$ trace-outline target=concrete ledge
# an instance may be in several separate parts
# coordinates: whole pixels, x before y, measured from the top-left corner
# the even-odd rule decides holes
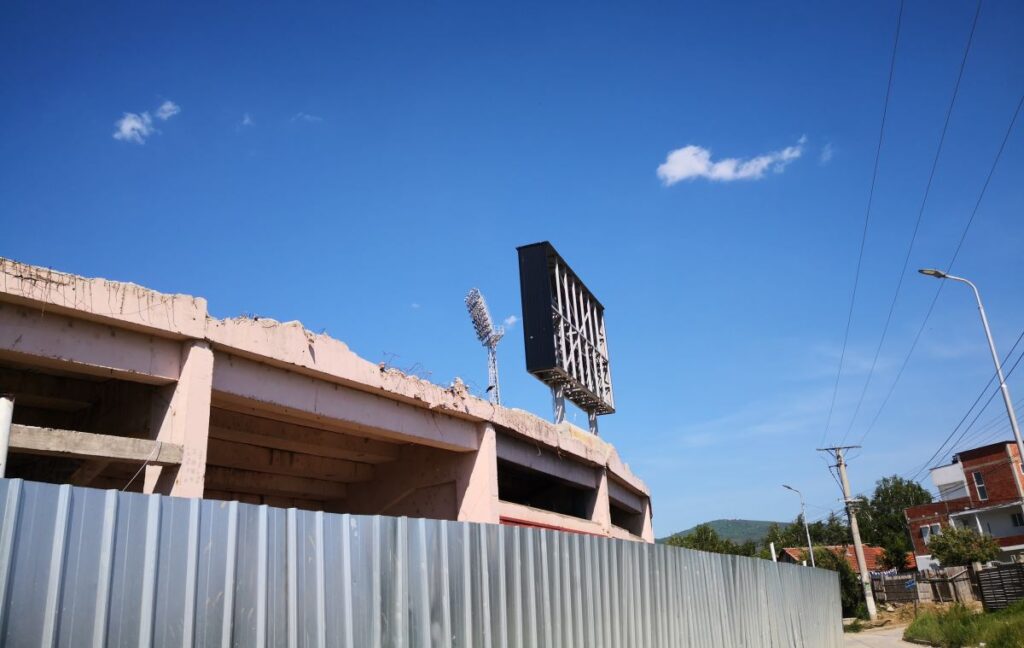
[[[595,522],[527,506],[499,500],[498,505],[499,518],[501,523],[575,532],[608,537],[609,533],[601,525]]]
[[[207,304],[205,299],[179,294],[165,294],[130,283],[83,277],[0,258],[0,275],[3,279],[0,293],[6,301],[34,306],[48,313],[58,313],[100,322],[115,322],[126,328],[183,339],[187,337],[202,339],[206,334]]]

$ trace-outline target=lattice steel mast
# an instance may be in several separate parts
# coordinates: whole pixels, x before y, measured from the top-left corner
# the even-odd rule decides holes
[[[485,299],[477,288],[472,288],[464,299],[478,339],[488,352],[488,388],[489,398],[492,403],[500,404],[500,393],[496,349],[505,332],[503,327],[494,327]]]

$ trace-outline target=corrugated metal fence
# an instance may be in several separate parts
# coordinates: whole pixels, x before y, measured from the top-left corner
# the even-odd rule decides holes
[[[840,647],[842,640],[838,583],[833,572],[673,548],[532,529],[414,519],[327,514],[224,502],[160,497],[0,479],[0,585],[1,643],[6,646],[390,646],[559,646]]]

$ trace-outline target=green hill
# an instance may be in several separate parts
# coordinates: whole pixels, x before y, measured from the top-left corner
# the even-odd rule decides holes
[[[766,535],[771,525],[776,524],[785,527],[788,523],[780,522],[734,519],[721,519],[707,522],[721,538],[730,540],[737,543],[741,543],[752,540],[759,541]],[[697,527],[694,527],[660,539],[659,543],[672,535],[685,535],[690,533]]]

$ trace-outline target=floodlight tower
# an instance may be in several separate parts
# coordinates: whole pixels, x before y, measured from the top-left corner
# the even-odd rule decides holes
[[[488,390],[490,401],[495,404],[500,404],[500,394],[496,350],[497,345],[504,335],[504,327],[494,327],[489,311],[482,293],[476,288],[472,288],[464,299],[478,339],[488,352]]]

